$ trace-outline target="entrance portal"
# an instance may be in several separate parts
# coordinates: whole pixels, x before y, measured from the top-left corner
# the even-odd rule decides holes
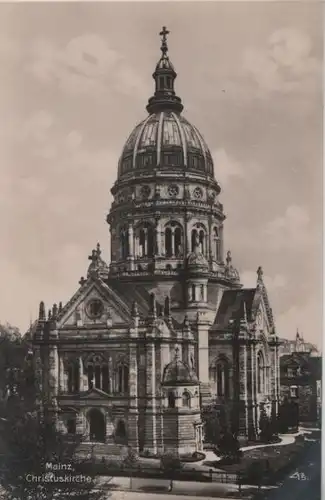
[[[106,438],[106,427],[105,418],[103,414],[99,409],[93,409],[89,411],[88,415],[90,430],[90,441],[101,442],[105,442]]]

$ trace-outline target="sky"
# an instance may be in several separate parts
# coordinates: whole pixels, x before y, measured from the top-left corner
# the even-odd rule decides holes
[[[321,346],[322,324],[322,34],[322,8],[320,3],[287,2],[95,3],[0,4],[0,229],[0,274],[2,279],[0,309],[0,321],[15,324],[24,332],[36,317],[40,299],[49,307],[55,302],[66,302],[78,288],[79,277],[86,274],[89,253],[100,240],[104,257],[109,260],[109,229],[105,220],[112,199],[110,190],[117,176],[117,162],[125,141],[135,125],[146,117],[145,105],[153,92],[152,72],[159,57],[159,32],[164,24],[170,29],[169,54],[177,72],[176,89],[184,103],[184,115],[201,131],[211,150],[215,165],[215,175],[222,188],[221,198],[227,218],[225,225],[225,249],[232,249],[233,263],[239,270],[244,286],[255,286],[257,266],[262,265],[279,337],[294,338],[298,327],[307,340]]]

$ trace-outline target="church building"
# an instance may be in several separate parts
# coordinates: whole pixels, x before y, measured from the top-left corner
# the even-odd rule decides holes
[[[113,201],[107,217],[110,234],[110,264],[103,260],[99,243],[92,252],[86,276],[81,279],[75,293],[65,305],[55,304],[46,314],[44,303],[40,302],[39,315],[33,339],[42,402],[55,418],[58,428],[68,435],[82,433],[84,447],[94,445],[103,455],[118,453],[122,445],[128,445],[138,452],[157,453],[172,451],[180,455],[202,450],[204,437],[202,415],[207,406],[225,406],[231,410],[233,429],[243,439],[257,437],[260,410],[264,406],[268,414],[277,414],[279,395],[279,343],[261,267],[258,268],[256,287],[247,289],[242,286],[230,252],[224,249],[225,214],[219,196],[221,190],[208,146],[198,129],[184,117],[182,100],[175,92],[176,72],[168,56],[167,29],[161,31],[161,55],[153,74],[155,90],[146,107],[147,115],[133,130],[126,141],[117,168],[117,177],[112,189]]]

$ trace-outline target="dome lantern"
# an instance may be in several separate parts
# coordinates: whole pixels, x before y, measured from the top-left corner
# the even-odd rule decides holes
[[[168,53],[167,36],[170,32],[164,26],[159,34],[161,37],[162,42],[160,50],[161,50],[162,54],[156,66],[153,76],[155,83],[155,91],[154,96],[151,97],[146,108],[149,114],[155,113],[160,111],[167,110],[173,111],[179,113],[184,109],[180,98],[176,94],[174,88],[174,82],[177,76],[173,66],[169,58]]]

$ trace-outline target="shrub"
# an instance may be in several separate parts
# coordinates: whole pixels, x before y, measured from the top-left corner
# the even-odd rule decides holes
[[[215,450],[216,455],[218,452],[222,455],[223,459],[227,459],[227,463],[231,462],[232,463],[238,463],[240,460],[241,455],[242,457],[242,453],[240,450],[240,446],[237,438],[234,433],[226,432],[220,439],[218,447],[218,451]]]
[[[172,472],[173,473],[177,471],[180,471],[182,467],[182,464],[180,459],[176,453],[172,452],[167,452],[161,457],[160,464],[161,468],[166,472],[170,473]]]

